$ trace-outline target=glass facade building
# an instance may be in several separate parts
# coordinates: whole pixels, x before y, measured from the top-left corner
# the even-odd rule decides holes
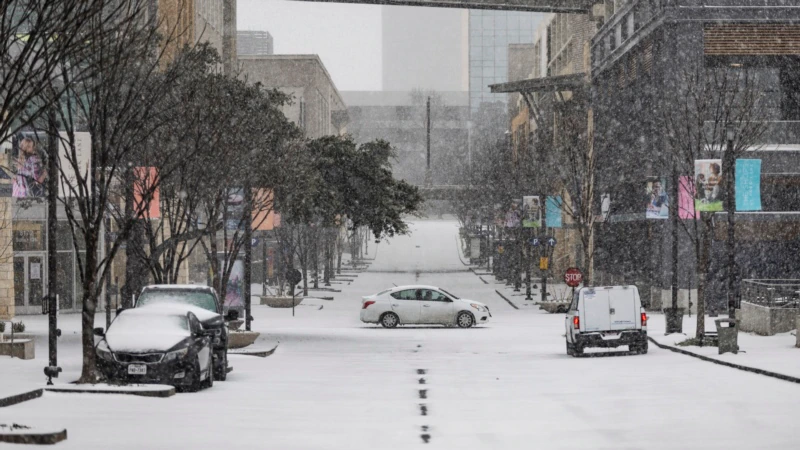
[[[490,93],[489,85],[508,81],[508,44],[533,44],[535,29],[542,14],[507,11],[469,10],[469,74],[470,106],[472,113],[476,112],[482,103],[493,102],[500,102],[505,105],[509,94],[494,94]]]

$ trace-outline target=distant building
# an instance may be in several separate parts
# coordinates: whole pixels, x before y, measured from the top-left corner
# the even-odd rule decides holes
[[[237,30],[237,54],[240,56],[261,56],[274,54],[274,43],[272,35],[266,31],[253,31]]]
[[[467,91],[431,92],[418,91],[379,91],[375,92],[345,91],[341,93],[348,106],[348,132],[360,143],[381,139],[388,141],[397,152],[393,167],[394,176],[413,184],[424,184],[427,166],[426,155],[427,151],[426,110],[427,97],[431,95],[431,180],[433,184],[457,184],[459,165],[466,162],[468,138],[469,104]]]
[[[268,55],[266,56],[239,56],[239,62],[242,73],[252,83],[258,82],[268,89],[277,89],[292,96],[294,100],[292,104],[283,107],[284,114],[304,130],[307,137],[316,138],[327,135],[342,135],[346,130],[347,115],[345,105],[329,74],[318,55]]]
[[[418,89],[442,91],[468,91],[468,36],[467,32],[468,14],[466,10],[427,8],[414,8],[394,6],[383,6],[382,11],[382,90],[396,92]]]

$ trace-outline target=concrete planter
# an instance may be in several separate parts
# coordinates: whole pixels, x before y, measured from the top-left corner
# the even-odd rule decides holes
[[[289,308],[293,307],[293,300],[291,296],[286,297],[260,296],[260,304],[269,306],[273,308]],[[298,305],[303,302],[303,297],[294,297],[294,306]]]
[[[552,314],[555,313],[565,313],[569,310],[570,302],[539,302],[540,309]]]
[[[797,324],[797,320],[798,310],[794,308],[772,308],[741,301],[741,309],[737,316],[740,318],[740,330],[746,332],[753,332],[760,335],[771,336],[780,333],[784,333],[796,328]]]
[[[253,344],[258,337],[259,337],[260,333],[251,331],[236,331],[234,332],[230,332],[228,336],[228,349],[234,349],[243,348]]]
[[[35,358],[35,346],[33,340],[25,339],[15,339],[13,342],[9,340],[0,342],[0,355],[10,356],[26,360],[30,360]]]
[[[800,348],[800,314],[798,314],[796,318],[796,347]]]

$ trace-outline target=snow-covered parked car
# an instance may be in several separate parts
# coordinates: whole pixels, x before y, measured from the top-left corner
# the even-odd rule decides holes
[[[485,304],[472,300],[462,299],[438,287],[419,285],[409,285],[391,288],[373,295],[362,297],[362,307],[360,315],[361,322],[380,324],[387,328],[392,328],[398,325],[417,324],[439,324],[447,326],[457,326],[463,328],[468,328],[474,325],[487,323],[491,315],[489,308]]]
[[[592,347],[612,348],[627,345],[632,352],[647,353],[648,348],[647,329],[647,316],[642,304],[636,286],[608,286],[604,287],[584,287],[576,292],[565,319],[567,354],[574,356],[582,354],[585,348]]]
[[[223,318],[223,307],[216,292],[212,287],[196,285],[150,285],[143,288],[134,305],[135,308],[172,306],[186,312],[190,311],[196,315],[205,328],[214,332],[214,336],[212,340],[215,381],[226,381],[228,361],[227,356],[228,334],[225,320],[238,320],[238,311],[230,310],[227,315]]]
[[[98,369],[109,381],[123,382],[168,384],[193,390],[213,386],[214,376],[211,343],[213,332],[205,329],[193,313],[155,308],[141,308],[122,311],[114,320],[107,330],[96,328],[93,333],[102,338],[95,347]]]

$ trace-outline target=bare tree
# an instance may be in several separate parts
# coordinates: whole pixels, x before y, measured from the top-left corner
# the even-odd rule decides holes
[[[64,61],[71,60],[85,51],[86,43],[112,31],[104,26],[97,27],[98,23],[108,25],[111,21],[126,22],[119,13],[123,6],[108,0],[29,0],[25,1],[0,1],[1,20],[0,25],[0,40],[2,44],[0,51],[0,111],[4,111],[0,119],[0,137],[10,136],[39,119],[69,87],[69,83],[59,82],[61,72],[60,68]],[[92,76],[97,67],[91,64],[80,64],[72,69],[72,82]],[[54,90],[56,95],[41,95],[46,90]]]
[[[152,139],[157,130],[170,125],[182,99],[171,94],[174,87],[182,82],[187,75],[206,70],[206,60],[190,50],[183,52],[171,61],[163,60],[163,49],[168,43],[182,35],[185,30],[173,27],[164,35],[159,32],[159,24],[148,16],[149,2],[145,0],[127,0],[114,3],[117,7],[89,22],[88,27],[93,38],[85,42],[80,52],[60,65],[60,82],[68,86],[57,99],[59,118],[66,132],[60,170],[62,200],[73,238],[85,242],[85,255],[79,255],[77,264],[82,288],[82,331],[83,365],[79,383],[96,382],[93,330],[95,313],[102,286],[100,281],[110,269],[110,262],[131,230],[133,218],[142,217],[161,179],[167,178],[189,155],[163,154],[153,150]],[[144,200],[132,205],[128,200],[126,208],[134,210],[128,215],[118,204],[121,199],[134,197],[128,194],[133,188],[130,169],[134,166],[161,168],[157,178],[138,194]],[[118,239],[102,258],[100,251],[104,222],[107,216],[112,216],[123,239]],[[89,168],[78,150],[75,132],[89,131],[92,137]],[[93,67],[92,76],[82,78],[76,75],[84,65]],[[59,90],[55,87],[49,90],[54,97]]]
[[[684,175],[681,188],[690,193],[698,188],[694,184],[695,160],[722,157],[722,174],[732,191],[735,173],[735,160],[751,150],[756,149],[765,130],[766,124],[762,119],[762,94],[757,85],[754,74],[745,69],[725,67],[709,67],[695,71],[682,73],[678,81],[679,91],[664,101],[661,107],[666,128],[666,141],[669,147],[668,157],[665,162],[668,170]],[[698,286],[696,338],[702,341],[704,334],[705,297],[711,260],[710,256],[715,224],[713,212],[700,212],[697,220],[683,220],[679,222],[687,237],[691,240],[695,257]],[[735,251],[735,238],[733,224],[735,205],[731,195],[725,201],[728,212],[728,253]],[[695,214],[694,207],[681,209],[677,198],[671,202],[671,214],[690,217]],[[726,277],[735,277],[736,268],[729,258]],[[727,147],[728,128],[733,131],[732,148]]]

